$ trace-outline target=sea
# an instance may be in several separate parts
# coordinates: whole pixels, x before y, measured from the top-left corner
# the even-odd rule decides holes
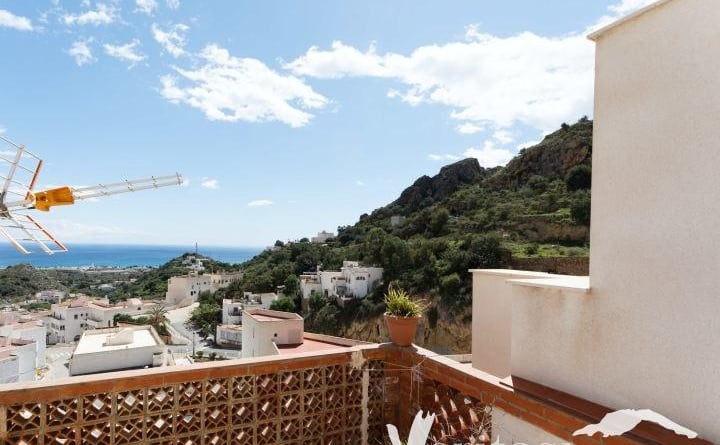
[[[7,243],[0,243],[0,268],[20,264],[29,264],[39,268],[69,268],[110,267],[122,268],[137,266],[158,266],[186,252],[195,252],[195,245],[181,246],[143,245],[67,244],[68,252],[59,253],[48,255],[40,251],[27,255],[20,253]],[[216,260],[229,263],[242,263],[252,258],[264,249],[256,247],[234,247],[198,246],[198,253]]]

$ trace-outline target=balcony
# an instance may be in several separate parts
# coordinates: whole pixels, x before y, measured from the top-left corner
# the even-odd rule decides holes
[[[502,381],[472,368],[420,348],[399,348],[389,345],[362,345],[339,351],[313,352],[288,356],[247,359],[85,376],[48,383],[35,382],[0,386],[0,444],[102,444],[106,445],[149,444],[219,445],[224,444],[385,444],[385,424],[394,423],[405,435],[415,414],[421,408],[439,416],[431,433],[438,443],[482,443],[480,431],[501,431],[516,419],[527,422],[539,431],[568,443],[574,441],[571,432],[604,415],[606,409],[525,381]],[[582,444],[685,443],[672,434],[670,441],[658,431],[646,428],[640,435],[627,435],[617,440],[582,437]]]

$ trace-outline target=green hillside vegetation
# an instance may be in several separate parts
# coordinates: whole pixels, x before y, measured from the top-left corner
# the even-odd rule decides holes
[[[306,317],[306,324],[320,332],[337,333],[338,326],[360,317],[377,315],[383,311],[382,295],[390,281],[434,303],[429,312],[466,316],[471,299],[471,280],[467,269],[503,267],[507,265],[513,255],[527,257],[560,256],[587,256],[589,239],[590,188],[592,141],[592,121],[584,118],[572,125],[564,125],[535,146],[524,149],[503,168],[484,169],[476,159],[466,159],[442,168],[438,175],[421,177],[394,202],[369,214],[363,214],[355,225],[338,228],[337,238],[322,246],[304,241],[286,244],[280,242],[243,265],[245,275],[239,287],[256,292],[268,292],[285,283],[286,278],[314,270],[319,263],[325,270],[338,269],[344,260],[360,260],[363,264],[383,267],[385,285],[361,302],[340,307],[316,296]],[[406,217],[402,225],[393,228],[390,219],[394,214]]]

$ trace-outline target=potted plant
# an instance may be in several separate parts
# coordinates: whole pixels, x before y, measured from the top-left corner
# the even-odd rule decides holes
[[[415,338],[418,323],[422,315],[423,308],[420,302],[411,300],[409,294],[403,289],[391,284],[385,296],[386,311],[384,315],[390,338],[393,343],[398,346],[410,346]]]

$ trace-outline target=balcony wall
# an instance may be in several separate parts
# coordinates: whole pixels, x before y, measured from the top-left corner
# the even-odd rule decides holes
[[[168,368],[120,372],[60,380],[50,383],[12,384],[0,387],[0,444],[77,444],[175,444],[192,445],[253,444],[385,444],[385,423],[396,424],[405,438],[412,419],[419,409],[436,413],[438,417],[431,434],[436,443],[482,443],[484,432],[500,439],[500,443],[560,443],[626,445],[643,443],[704,444],[708,442],[683,440],[659,428],[648,427],[616,439],[573,437],[571,432],[597,420],[610,410],[528,382],[500,379],[421,348],[399,348],[389,345],[363,345],[342,350],[277,357],[216,362]]]

